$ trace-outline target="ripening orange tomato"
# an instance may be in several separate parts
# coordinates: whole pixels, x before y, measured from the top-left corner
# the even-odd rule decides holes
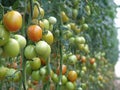
[[[42,37],[42,29],[37,25],[32,25],[28,27],[28,29],[27,33],[28,37],[31,41],[35,42],[39,41]]]
[[[4,26],[6,27],[8,31],[15,32],[19,30],[20,30],[20,29],[22,26],[22,18],[21,14],[17,11],[16,11],[13,10],[8,12],[4,15],[3,20]]]
[[[76,81],[77,77],[77,72],[73,70],[74,71],[69,71],[68,74],[68,80],[72,82]]]
[[[64,75],[65,74],[67,70],[67,66],[63,64],[62,67],[62,74]],[[56,71],[57,74],[61,73],[60,72],[60,68],[59,65]]]

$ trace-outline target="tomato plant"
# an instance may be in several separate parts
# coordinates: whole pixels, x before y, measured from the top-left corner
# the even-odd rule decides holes
[[[115,40],[116,36],[115,32],[113,25],[113,18],[115,13],[111,13],[116,8],[112,6],[113,1],[104,1],[98,0],[100,1],[80,0],[42,0],[24,0],[26,1],[19,0],[15,1],[15,0],[10,1],[6,0],[2,0],[0,6],[0,40],[0,90],[7,90],[12,89],[19,90],[17,89],[23,90],[27,90],[31,89],[38,90],[36,89],[45,90],[96,90],[105,90],[110,88],[108,87],[113,85],[114,73],[113,63],[110,63],[108,57],[111,58],[112,56],[111,52],[116,51],[116,44]]]

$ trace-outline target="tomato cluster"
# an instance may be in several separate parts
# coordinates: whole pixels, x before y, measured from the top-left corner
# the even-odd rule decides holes
[[[20,82],[24,84],[21,88],[26,90],[26,88],[29,90],[36,90],[38,89],[33,89],[38,87],[47,90],[51,87],[51,90],[58,90],[59,87],[62,90],[93,90],[93,85],[95,84],[97,88],[104,88],[105,83],[109,83],[112,78],[111,67],[112,66],[104,57],[104,53],[96,54],[96,53],[91,55],[90,49],[84,36],[84,32],[85,34],[88,29],[89,31],[89,26],[84,19],[91,14],[90,7],[86,2],[85,7],[84,5],[85,16],[83,15],[78,19],[80,0],[71,0],[70,3],[65,2],[64,8],[59,8],[58,12],[54,15],[50,14],[47,18],[46,12],[42,6],[37,0],[33,0],[33,6],[31,9],[31,2],[27,2],[27,12],[24,13],[29,15],[30,22],[24,21],[25,17],[21,15],[21,13],[17,11],[13,10],[9,11],[3,16],[2,25],[0,25],[0,50],[1,60],[4,59],[2,64],[0,60],[0,80],[6,82],[11,82],[16,84]],[[54,3],[50,0],[49,0],[49,4]],[[107,71],[109,73],[102,73]]]

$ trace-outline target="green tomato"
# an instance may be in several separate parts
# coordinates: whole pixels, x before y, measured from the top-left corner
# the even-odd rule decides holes
[[[8,41],[10,36],[10,33],[5,29],[3,25],[0,25],[0,46],[1,46],[5,45]]]
[[[15,82],[19,82],[21,78],[21,73],[22,72],[18,71],[14,74],[13,81]]]
[[[68,81],[66,76],[64,75],[62,75],[62,83],[63,85],[67,83],[67,81]]]
[[[31,62],[30,60],[30,65],[33,71],[34,70],[38,70],[40,68],[41,64],[40,58],[33,58]]]
[[[0,66],[0,80],[3,80],[5,77],[8,70],[9,69],[3,66]]]
[[[20,46],[21,50],[22,49],[26,46],[26,41],[25,37],[24,37],[21,35],[16,34],[15,37],[15,38],[18,42]]]
[[[45,76],[47,72],[45,67],[40,68],[40,72],[39,70],[41,76]]]
[[[76,19],[78,15],[78,10],[77,9],[73,9],[72,11],[72,15],[73,19]]]
[[[49,44],[46,44],[48,43],[44,41],[41,41],[37,42],[37,43],[35,47],[35,49],[38,55],[44,58],[48,58],[49,57],[51,52],[51,48]]]
[[[26,73],[27,75],[31,75],[32,73],[32,69],[29,62],[28,64],[27,62],[26,67]]]
[[[40,80],[39,70],[35,71],[33,71],[31,76],[33,80],[38,81]]]
[[[82,30],[87,30],[89,28],[88,24],[84,23],[81,27]]]
[[[68,57],[68,62],[73,65],[76,64],[77,60],[77,57],[74,55],[72,55]]]
[[[74,90],[75,87],[73,83],[69,81],[69,82],[66,83],[66,86],[67,90]]]
[[[35,46],[33,45],[29,45],[25,48],[24,52],[24,56],[25,54],[26,59],[31,59],[37,56],[35,50]]]
[[[8,77],[8,81],[12,81],[13,79],[12,75],[13,77],[16,71],[15,69],[11,68],[9,69],[8,70],[6,74],[7,79]]]
[[[75,38],[75,42],[77,45],[82,44],[84,44],[86,40],[85,39],[83,36],[78,36],[76,37]]]
[[[44,26],[44,28],[47,30],[49,30],[50,25],[49,27],[49,21],[46,19],[43,20]]]
[[[52,76],[52,80],[56,83],[58,83],[59,79],[58,81],[58,75],[54,73]]]
[[[5,44],[3,48],[4,48],[4,52],[9,56],[12,57],[16,57],[20,52],[20,48],[19,44],[15,39],[11,38],[10,38],[6,44]]]
[[[75,38],[74,37],[70,37],[69,40],[70,45],[75,45]]]
[[[57,19],[55,17],[51,16],[50,15],[49,19],[48,19],[51,24],[55,24],[57,21]]]

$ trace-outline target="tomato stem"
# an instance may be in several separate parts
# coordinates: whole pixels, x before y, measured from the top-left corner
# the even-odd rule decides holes
[[[47,85],[47,90],[50,90],[50,67],[51,69],[50,64],[50,56],[47,61],[47,64],[48,76],[49,79]]]
[[[61,87],[62,81],[61,83],[62,75],[62,69],[63,59],[63,55],[62,51],[63,53],[62,48],[62,38],[61,40],[62,34],[62,29],[60,28],[60,32],[59,37],[60,39],[59,44],[60,58],[60,70],[59,81],[57,86],[57,90],[60,90],[61,88]],[[61,13],[60,15],[61,11],[61,7],[60,6],[58,7],[60,18],[60,27],[63,25],[62,18],[61,17]],[[60,3],[61,5],[61,0],[59,1]]]
[[[33,13],[33,0],[30,0],[30,11],[31,9],[30,13],[32,19]]]

